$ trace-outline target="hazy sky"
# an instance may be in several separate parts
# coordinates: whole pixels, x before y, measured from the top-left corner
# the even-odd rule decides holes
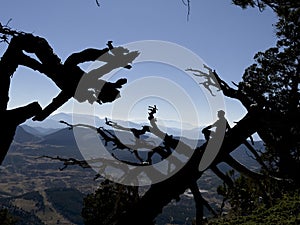
[[[203,59],[206,64],[217,71],[220,76],[227,82],[240,82],[244,69],[252,63],[252,59],[255,53],[275,45],[275,34],[273,24],[276,20],[275,16],[268,10],[262,13],[255,9],[243,10],[231,4],[230,0],[191,0],[191,13],[187,21],[187,7],[179,0],[100,0],[101,7],[97,7],[95,0],[55,0],[51,1],[35,0],[20,1],[10,0],[2,0],[0,11],[0,21],[4,24],[11,18],[10,26],[16,29],[34,33],[47,39],[58,56],[64,61],[71,53],[82,50],[88,47],[103,48],[108,40],[113,40],[115,45],[123,45],[133,42],[145,40],[160,40],[177,44],[188,49]],[[44,107],[58,94],[59,90],[47,77],[25,68],[19,68],[12,81],[9,107],[13,108],[37,100]],[[147,64],[139,66],[134,70],[120,72],[128,77],[128,84],[141,76],[161,76],[167,79],[173,79],[166,68],[164,69],[159,66],[154,69]],[[227,117],[231,123],[241,118],[245,112],[242,106],[236,101],[226,100]],[[57,111],[63,111],[68,112],[72,111],[72,101],[70,101]],[[104,116],[106,106],[97,106],[96,111]],[[196,88],[191,86],[191,90],[186,90],[196,99],[200,100],[192,90]],[[0,48],[1,56],[7,46],[1,43]],[[174,118],[164,110],[165,114],[160,115],[165,118]],[[147,105],[152,103],[145,98],[140,101]],[[182,81],[184,89],[188,89],[186,81]],[[200,103],[196,103],[196,107],[201,107]],[[137,96],[143,89],[137,91]],[[136,115],[135,111],[129,117]],[[164,99],[157,99],[157,103]],[[161,68],[160,73],[156,68]]]

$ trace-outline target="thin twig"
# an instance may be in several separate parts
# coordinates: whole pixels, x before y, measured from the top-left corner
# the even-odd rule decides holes
[[[190,4],[190,0],[186,0],[188,1],[186,3],[185,0],[181,0],[184,6],[186,6],[188,10],[187,15],[187,22],[189,20],[190,12],[191,9]]]

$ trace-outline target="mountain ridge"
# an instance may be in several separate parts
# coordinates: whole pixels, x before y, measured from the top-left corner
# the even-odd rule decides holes
[[[60,123],[60,121],[64,121],[71,124],[82,123],[90,125],[97,127],[108,127],[105,123],[105,118],[101,118],[97,116],[92,115],[80,114],[62,113],[58,113],[53,115],[41,122],[36,121],[28,120],[21,125],[26,131],[43,136],[54,132],[66,127],[65,124]],[[162,131],[166,132],[171,135],[176,136],[184,136],[189,138],[198,139],[203,137],[202,133],[200,132],[204,126],[196,127],[188,123],[184,122],[169,120],[158,120],[157,124]],[[107,118],[111,120],[116,123],[125,127],[140,129],[146,125],[150,125],[148,121],[143,121],[139,120],[135,121],[128,121],[117,119],[115,120]]]

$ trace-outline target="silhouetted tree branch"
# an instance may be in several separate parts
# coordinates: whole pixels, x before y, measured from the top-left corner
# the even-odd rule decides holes
[[[269,5],[281,19],[275,26],[279,29],[277,36],[282,38],[278,41],[277,46],[255,56],[256,63],[246,69],[242,82],[238,84],[233,83],[237,89],[230,87],[216,72],[207,67],[210,76],[203,76],[207,80],[201,84],[213,95],[212,87],[222,91],[225,96],[239,100],[248,111],[247,115],[230,130],[226,132],[225,137],[218,155],[208,168],[224,181],[228,186],[232,186],[232,180],[218,169],[217,165],[221,162],[226,162],[237,171],[259,181],[267,177],[272,179],[276,178],[251,171],[232,157],[230,153],[242,144],[246,145],[266,171],[266,166],[263,161],[246,139],[256,132],[275,154],[272,156],[280,158],[278,166],[281,175],[287,174],[297,180],[299,168],[299,159],[295,159],[292,152],[298,157],[299,145],[299,86],[299,34],[293,31],[298,31],[299,17],[299,3],[293,1],[233,0],[234,3],[244,8],[249,6],[256,7],[262,10]],[[72,97],[76,98],[79,102],[100,103],[111,102],[119,95],[118,89],[127,82],[125,78],[114,83],[107,82],[99,79],[105,74],[113,69],[121,67],[130,69],[132,60],[137,56],[137,52],[131,55],[127,50],[121,47],[115,48],[109,42],[107,48],[101,50],[89,49],[70,55],[64,63],[55,55],[52,49],[45,39],[31,35],[14,31],[7,26],[0,25],[0,30],[2,34],[1,40],[7,43],[11,40],[8,48],[0,62],[0,70],[2,74],[0,78],[0,112],[8,118],[12,118],[8,115],[7,107],[10,78],[19,65],[23,65],[43,73],[54,81],[62,91],[42,112],[38,104],[27,106],[25,116],[15,119],[10,121],[13,130],[9,135],[8,141],[12,140],[15,128],[18,123],[33,115],[35,120],[42,120]],[[178,145],[181,153],[193,151],[191,158],[179,171],[168,179],[152,185],[145,195],[121,216],[118,225],[124,224],[152,224],[155,218],[172,199],[177,199],[187,188],[191,188],[196,201],[197,211],[197,224],[202,222],[204,201],[197,186],[197,181],[202,175],[204,171],[199,171],[198,166],[206,149],[207,143],[197,148],[193,149],[159,129],[154,117],[157,107],[149,107],[149,125],[138,129],[121,126],[113,121],[106,121],[107,125],[119,130],[131,132],[136,139],[135,145],[129,146],[121,141],[113,132],[102,127],[98,128],[82,124],[71,125],[66,123],[70,128],[82,126],[94,130],[107,142],[112,142],[116,148],[137,152],[140,147],[147,144],[139,139],[148,131],[163,140],[163,145],[151,149],[151,157],[156,152],[166,159]],[[89,72],[82,71],[78,66],[79,63],[98,59],[98,55],[102,57],[99,59],[107,64]],[[85,163],[72,158],[68,159],[62,159],[58,157],[53,159],[63,161],[65,166],[77,164],[86,165]],[[176,159],[171,155],[169,160],[177,168]],[[34,59],[23,52],[35,54],[39,60]],[[37,109],[34,115],[27,112],[32,107]],[[129,168],[122,165],[120,169],[127,173]],[[187,1],[188,15],[190,14],[190,1]],[[77,87],[79,82],[83,88],[78,93]],[[203,75],[200,70],[189,70]],[[105,162],[100,170],[104,170],[107,162]],[[72,73],[72,77],[64,76]],[[148,163],[152,163],[148,156]],[[8,143],[4,143],[5,148]]]
[[[0,43],[3,42],[7,44],[9,44],[9,41],[11,37],[16,36],[20,34],[24,34],[24,32],[15,30],[10,27],[9,24],[10,23],[12,19],[9,19],[7,23],[4,26],[0,21]]]
[[[0,127],[1,134],[0,143],[0,163],[1,165],[8,151],[15,134],[15,131],[18,125],[24,122],[28,119],[32,117],[37,113],[42,110],[40,106],[36,101],[25,106],[9,110],[0,110],[0,116],[3,120]],[[1,65],[0,67],[0,72],[1,70]]]
[[[156,124],[156,120],[154,116],[157,107],[151,107],[148,118],[151,126],[145,126],[141,129],[132,130],[132,128],[128,128],[106,119],[106,124],[111,127],[124,131],[131,132],[137,140],[147,132],[149,132],[164,140],[165,145],[160,148],[166,151],[166,147],[175,148],[180,145],[181,152],[193,151],[191,158],[180,170],[168,179],[159,183],[152,184],[149,189],[134,206],[134,208],[129,210],[120,220],[118,224],[140,224],[141,222],[146,224],[153,220],[172,199],[178,199],[181,194],[183,194],[186,189],[191,188],[191,184],[196,184],[197,180],[202,176],[203,172],[199,172],[198,167],[206,147],[207,143],[193,150],[179,140],[174,139],[173,137],[161,131]],[[225,162],[241,173],[247,176],[261,180],[268,176],[256,173],[243,166],[232,158],[229,154],[239,146],[245,143],[245,140],[259,129],[259,121],[257,121],[257,116],[254,112],[248,114],[226,133],[224,140],[218,155],[209,167],[218,177],[231,186],[233,183],[231,179],[218,170],[217,165],[221,162]],[[68,123],[61,121],[71,128],[78,127],[85,127],[93,130],[99,134],[106,142],[112,142],[117,148],[130,150],[132,148],[123,143],[110,131],[103,128],[97,128],[89,125],[79,124],[72,125]],[[201,202],[197,192],[193,189],[197,199],[198,209],[199,210],[205,206],[210,210],[206,201],[201,196]],[[127,167],[120,168],[126,173]],[[202,214],[198,211],[198,219]],[[77,161],[71,160],[72,164]],[[120,161],[132,165],[128,162]],[[135,165],[144,165],[142,164],[133,164]],[[198,205],[200,201],[202,206]]]
[[[60,58],[56,55],[46,39],[32,34],[16,31],[10,28],[8,24],[4,25],[0,24],[0,39],[9,44],[0,61],[0,114],[5,118],[9,117],[5,124],[5,129],[10,130],[5,135],[4,140],[0,142],[1,152],[1,164],[13,139],[16,126],[28,119],[33,117],[33,120],[43,120],[71,98],[73,97],[80,102],[88,101],[91,105],[95,102],[100,104],[113,101],[121,96],[119,90],[127,81],[124,77],[113,83],[100,79],[104,75],[117,68],[122,67],[130,69],[132,61],[140,54],[136,51],[130,52],[129,50],[122,47],[113,48],[111,40],[107,44],[107,48],[101,49],[86,49],[80,52],[71,54],[67,59],[65,63],[62,63]],[[7,111],[7,106],[9,99],[9,91],[11,78],[20,64],[37,71],[49,77],[61,90],[58,96],[54,98],[52,102],[42,110],[38,103],[34,103],[16,110]],[[105,64],[91,71],[85,72],[77,64],[90,61],[102,60]],[[38,60],[27,55],[25,53],[34,53]],[[19,124],[15,124],[17,120]]]
[[[190,185],[190,189],[194,197],[194,199],[196,207],[196,225],[202,225],[204,221],[203,220],[204,215],[203,212],[203,206],[204,204],[203,199],[199,190],[197,183],[193,183]]]
[[[75,165],[79,166],[83,168],[91,168],[91,167],[88,163],[87,161],[83,160],[78,160],[74,158],[66,158],[68,159],[64,158],[60,157],[61,156],[53,157],[44,155],[39,157],[36,159],[43,158],[49,158],[47,159],[62,161],[64,166],[61,168],[58,169],[61,170],[61,171],[65,169],[69,166],[71,165]]]
[[[229,187],[232,187],[234,183],[233,182],[231,178],[227,175],[220,171],[220,169],[215,165],[214,165],[209,168]]]
[[[161,211],[163,207],[173,199],[178,199],[181,194],[200,178],[203,173],[198,171],[198,166],[200,162],[207,143],[195,149],[193,154],[190,159],[182,169],[168,179],[159,183],[151,185],[150,189],[146,193],[132,210],[128,211],[120,221],[119,224],[138,224],[142,221],[146,223],[153,220]],[[257,120],[257,112],[253,112],[248,114],[226,133],[222,146],[216,158],[209,167],[213,172],[225,182],[230,185],[232,185],[232,180],[217,169],[216,165],[222,162],[226,162],[231,166],[247,176],[258,179],[263,179],[268,176],[256,173],[243,166],[232,158],[229,154],[233,151],[240,145],[244,144],[245,140],[255,132],[256,132],[260,124]],[[146,131],[142,129],[137,131],[142,133],[147,132],[154,134],[158,137],[163,139],[167,143],[164,147],[168,146],[172,148],[182,144],[181,148],[181,152],[194,151],[184,144],[161,131],[156,124],[152,107],[150,111],[149,118],[151,126],[147,127]],[[121,142],[112,133],[100,132],[99,134],[105,139],[114,143],[118,146]],[[117,129],[125,131],[132,132],[132,129],[121,126],[111,121],[106,120],[106,124]],[[92,127],[88,125],[86,126],[98,132],[99,128]],[[201,199],[203,205],[207,204]],[[79,127],[83,125],[75,125]],[[173,190],[169,190],[171,186]],[[124,146],[119,147],[124,148]]]

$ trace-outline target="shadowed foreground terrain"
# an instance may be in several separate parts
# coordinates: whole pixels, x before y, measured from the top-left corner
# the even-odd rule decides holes
[[[6,207],[13,216],[24,222],[35,221],[30,224],[74,224],[83,224],[83,220],[81,216],[82,202],[85,195],[94,192],[102,179],[94,180],[96,172],[89,168],[83,168],[76,166],[68,166],[65,170],[60,170],[63,166],[62,162],[40,157],[44,155],[52,157],[60,156],[65,158],[72,157],[78,159],[83,159],[77,146],[72,131],[66,128],[40,128],[22,125],[17,130],[15,139],[1,168],[2,175],[0,179],[0,200],[2,207]],[[181,197],[179,201],[173,201],[165,207],[162,214],[158,216],[156,220],[157,224],[161,225],[169,223],[180,224],[190,224],[195,214],[193,195],[187,190]],[[217,187],[222,183],[209,169],[198,182],[202,183],[200,190],[204,198],[212,202],[212,206],[217,210],[220,206],[222,199],[217,194]],[[237,151],[240,155],[234,155],[238,158],[245,164],[255,169],[257,165],[254,161],[250,159],[245,151]],[[124,152],[123,157],[131,157]],[[224,165],[221,170],[229,169]],[[209,212],[205,211],[206,216],[209,216]],[[141,192],[146,191],[141,188]],[[257,142],[258,145],[262,143]]]

